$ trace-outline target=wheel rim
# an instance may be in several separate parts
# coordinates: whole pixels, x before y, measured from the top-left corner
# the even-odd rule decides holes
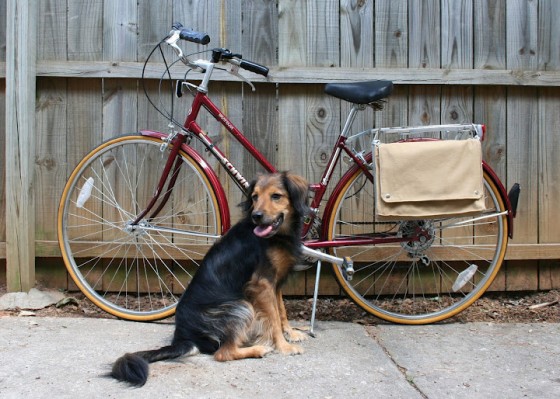
[[[374,223],[373,184],[365,182],[363,174],[358,172],[349,179],[337,200],[328,228],[329,240],[373,232],[387,236],[404,233],[421,223],[427,223],[423,229],[425,242],[405,242],[366,247],[341,247],[332,249],[336,256],[350,256],[354,261],[355,273],[351,281],[346,281],[344,272],[339,266],[333,265],[336,277],[347,294],[359,305],[369,312],[388,321],[409,324],[419,324],[435,322],[453,316],[472,304],[488,287],[495,277],[505,254],[507,239],[506,215],[501,215],[470,222],[473,218],[442,219],[425,221],[394,222]],[[485,186],[487,213],[495,209],[502,211],[505,207],[494,184],[485,175]],[[451,289],[458,279],[458,275],[474,263],[477,269],[473,277],[455,292]]]
[[[59,211],[59,239],[64,260],[75,283],[96,305],[116,316],[133,320],[152,320],[172,315],[178,300],[196,270],[203,255],[220,232],[221,222],[217,212],[217,199],[201,169],[186,154],[180,153],[183,163],[172,194],[164,207],[155,218],[146,217],[135,226],[132,222],[151,197],[165,163],[166,155],[160,151],[161,141],[137,136],[128,136],[107,142],[84,158],[71,176],[63,194]],[[77,204],[77,197],[89,178],[93,179],[92,193],[81,208]],[[175,229],[187,230],[195,234],[178,234]]]

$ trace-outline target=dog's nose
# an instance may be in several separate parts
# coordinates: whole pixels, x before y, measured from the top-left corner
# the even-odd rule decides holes
[[[256,211],[252,213],[252,219],[255,224],[259,224],[262,221],[263,217],[263,212],[260,211]]]

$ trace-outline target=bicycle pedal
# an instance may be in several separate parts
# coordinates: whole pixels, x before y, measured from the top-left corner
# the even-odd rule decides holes
[[[355,272],[352,259],[347,256],[343,258],[342,269],[344,277],[347,281],[351,281]]]

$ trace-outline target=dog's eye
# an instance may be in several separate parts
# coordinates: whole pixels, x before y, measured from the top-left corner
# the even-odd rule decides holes
[[[257,194],[253,194],[251,197],[252,201],[255,202],[258,200],[258,196]]]
[[[274,201],[277,201],[281,199],[282,195],[276,193],[271,195],[271,199]]]

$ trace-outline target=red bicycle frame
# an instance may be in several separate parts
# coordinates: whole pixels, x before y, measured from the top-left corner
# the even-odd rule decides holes
[[[208,151],[214,155],[240,188],[244,191],[249,187],[249,182],[235,167],[226,156],[214,143],[208,135],[198,124],[196,120],[203,106],[258,162],[268,173],[274,173],[278,171],[266,158],[223,113],[210,99],[205,91],[199,90],[195,96],[189,113],[186,118],[184,125],[186,132],[182,132],[172,139],[172,149],[157,188],[152,199],[147,207],[137,218],[134,223],[137,223],[148,214],[158,200],[167,180],[169,179],[167,193],[160,204],[152,213],[150,217],[155,216],[164,205],[172,189],[181,164],[177,157],[181,147],[197,160],[207,175],[211,177],[212,184],[221,188],[221,185],[212,169],[195,150],[187,145],[190,135],[194,135],[205,147]],[[373,176],[367,166],[371,159],[371,154],[368,159],[356,155],[346,144],[348,131],[357,112],[364,107],[355,105],[349,115],[342,133],[338,137],[324,172],[319,183],[310,184],[310,191],[314,193],[311,203],[311,216],[305,220],[303,236],[307,235],[319,210],[320,205],[337,163],[342,152],[346,153],[355,163],[354,167],[342,177],[341,182],[346,181],[355,172],[355,168],[360,168],[373,185]],[[370,245],[414,240],[424,233],[420,229],[411,236],[404,237],[390,236],[377,237],[373,236],[369,237],[341,239],[334,241],[325,241],[327,233],[324,228],[320,238],[305,241],[305,245],[313,249],[358,245]],[[226,196],[221,189],[218,196],[219,208],[227,209],[221,215],[223,220],[222,233],[226,232],[229,228],[229,210]],[[166,134],[150,131],[142,131],[141,134],[159,137],[165,140]],[[328,201],[324,214],[329,215],[334,211],[333,202]],[[501,182],[498,186],[509,208],[509,201]],[[484,163],[484,168],[489,172],[490,176],[495,177],[495,173]],[[336,199],[340,183],[331,196]]]

